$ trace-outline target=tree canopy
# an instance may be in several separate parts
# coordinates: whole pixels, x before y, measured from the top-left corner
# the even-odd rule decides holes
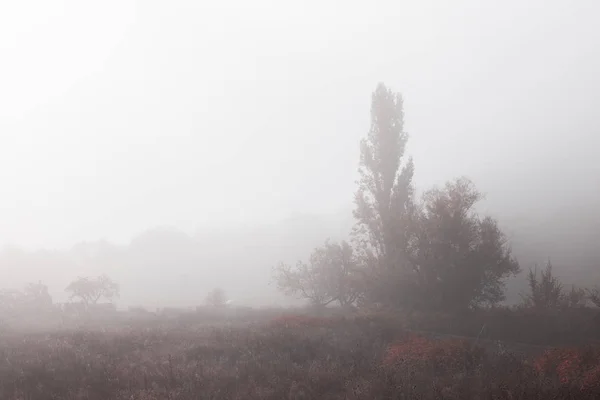
[[[480,217],[475,210],[475,205],[483,197],[467,178],[459,178],[446,184],[443,188],[434,188],[424,194],[415,232],[417,238],[413,260],[416,266],[415,270],[418,275],[418,281],[427,300],[428,306],[440,309],[464,309],[475,306],[496,304],[504,299],[503,283],[505,278],[520,271],[519,265],[513,257],[505,235],[498,226],[497,221],[490,217]]]
[[[78,299],[87,307],[97,304],[100,299],[104,298],[111,301],[115,298],[119,297],[119,285],[107,276],[106,275],[102,275],[95,278],[84,277],[80,277],[68,285],[65,291],[69,293],[71,300]]]
[[[490,217],[480,217],[474,210],[482,195],[468,179],[462,178],[448,182],[444,187],[430,189],[417,201],[413,184],[414,166],[412,158],[406,158],[405,153],[408,136],[404,129],[403,97],[380,83],[371,96],[371,125],[366,137],[360,141],[360,151],[358,188],[354,196],[355,208],[353,212],[356,222],[352,235],[352,246],[344,242],[340,245],[327,244],[314,250],[308,263],[298,262],[295,267],[282,263],[276,268],[276,279],[279,288],[288,294],[301,296],[316,304],[326,305],[337,301],[344,304],[352,304],[360,300],[363,305],[380,305],[413,309],[419,307],[457,311],[479,306],[495,304],[504,299],[504,282],[507,277],[518,272],[520,268],[497,221]]]
[[[347,242],[333,243],[327,240],[323,245],[315,249],[311,255],[308,263],[299,262],[294,266],[283,263],[277,265],[274,272],[274,277],[278,288],[287,294],[301,297],[310,301],[312,305],[321,307],[336,302],[345,307],[352,305],[357,299],[360,292],[357,285],[358,277],[358,271],[355,256],[352,248]]]

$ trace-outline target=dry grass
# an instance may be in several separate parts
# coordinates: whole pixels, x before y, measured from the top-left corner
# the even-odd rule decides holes
[[[571,399],[600,398],[600,390],[593,383],[583,387],[578,379],[564,379],[551,368],[544,369],[551,354],[529,360],[511,354],[486,351],[461,340],[428,339],[406,334],[399,323],[385,316],[367,316],[348,318],[323,318],[300,316],[279,316],[270,322],[242,328],[198,328],[178,325],[147,328],[131,327],[111,332],[87,331],[4,336],[0,341],[0,398],[8,400],[85,399],[140,399],[396,399]],[[594,356],[577,365],[577,373],[586,374],[589,383],[598,359]]]

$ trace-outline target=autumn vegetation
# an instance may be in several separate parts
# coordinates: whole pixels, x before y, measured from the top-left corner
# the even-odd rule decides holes
[[[600,399],[600,347],[596,341],[600,332],[600,293],[598,287],[565,287],[553,273],[551,263],[527,271],[528,287],[519,306],[505,306],[505,280],[522,270],[498,221],[479,212],[478,205],[483,196],[469,179],[461,176],[441,186],[418,191],[413,176],[417,165],[404,153],[409,138],[404,129],[403,97],[380,83],[372,94],[370,130],[360,144],[359,178],[353,198],[355,224],[346,241],[336,242],[326,238],[305,260],[280,262],[273,268],[273,281],[283,293],[306,301],[305,308],[257,310],[231,306],[224,291],[217,288],[206,295],[204,305],[194,310],[166,310],[152,312],[139,308],[101,316],[100,307],[119,297],[119,285],[106,276],[77,278],[65,289],[79,312],[70,319],[66,308],[56,308],[42,283],[30,285],[22,292],[4,292],[0,300],[4,314],[29,307],[37,316],[52,315],[61,320],[53,329],[22,331],[6,326],[0,341],[0,398],[5,399],[458,399]]]

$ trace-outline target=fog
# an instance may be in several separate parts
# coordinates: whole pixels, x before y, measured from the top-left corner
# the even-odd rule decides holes
[[[0,283],[15,287],[30,281],[45,281],[55,296],[61,296],[67,283],[78,275],[107,272],[121,283],[123,304],[196,304],[214,287],[223,286],[233,299],[253,305],[284,301],[268,283],[270,267],[280,259],[294,263],[327,237],[342,238],[350,230],[360,140],[369,128],[370,95],[379,81],[404,94],[406,129],[410,135],[408,153],[415,158],[417,188],[423,189],[461,175],[469,176],[487,196],[483,209],[500,219],[524,265],[551,257],[572,280],[600,278],[595,271],[600,224],[596,206],[600,201],[600,165],[597,161],[600,96],[600,37],[594,29],[600,10],[597,1],[473,1],[282,2],[273,0],[210,2],[175,0],[169,2],[117,0],[99,2],[27,0],[0,5],[0,245],[9,246],[0,258]],[[167,227],[154,237],[141,234],[157,227]]]

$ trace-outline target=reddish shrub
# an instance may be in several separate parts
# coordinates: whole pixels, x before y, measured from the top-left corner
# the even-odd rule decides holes
[[[558,378],[561,384],[566,385],[576,385],[583,389],[588,389],[594,387],[600,386],[600,349],[594,348],[583,349],[581,348],[559,348],[548,350],[534,361],[534,367],[539,374],[546,377]]]

